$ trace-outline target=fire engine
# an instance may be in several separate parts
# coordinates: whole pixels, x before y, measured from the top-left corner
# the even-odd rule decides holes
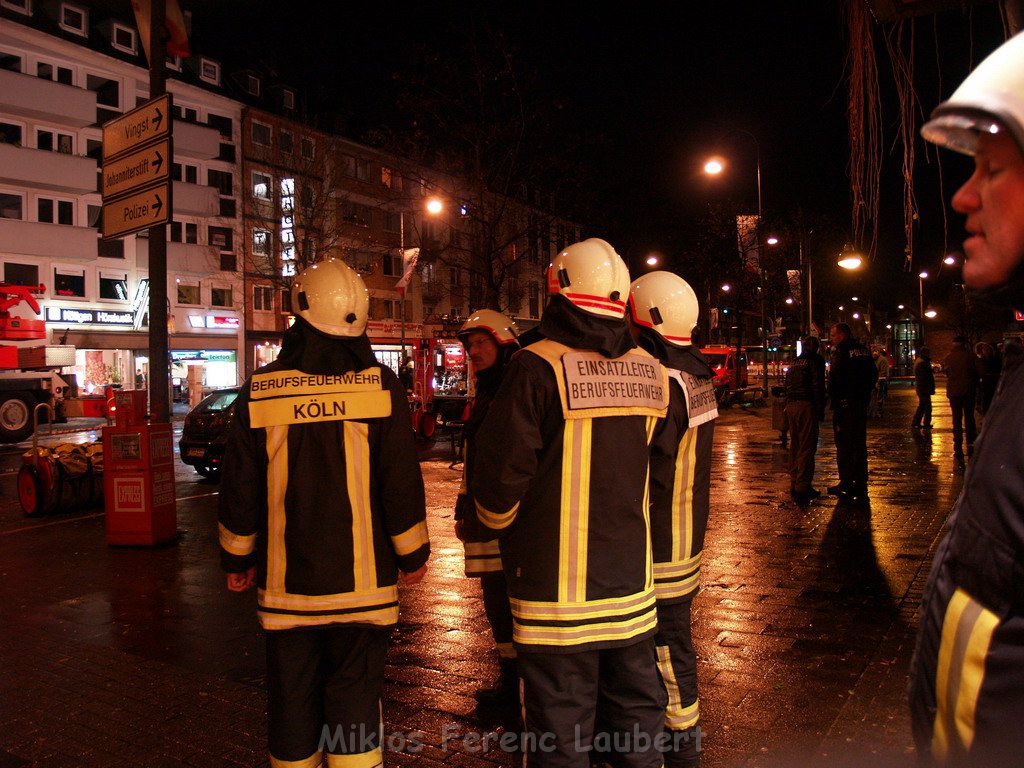
[[[66,345],[25,346],[27,345],[0,343],[0,443],[19,442],[33,433],[33,411],[39,403],[55,404],[68,387],[68,383],[57,373],[60,368],[73,366],[75,362],[75,347]],[[37,315],[42,312],[35,296],[45,293],[45,285],[23,286],[0,283],[0,342],[25,342],[47,338],[46,324],[42,319],[12,317],[9,310],[23,302]]]

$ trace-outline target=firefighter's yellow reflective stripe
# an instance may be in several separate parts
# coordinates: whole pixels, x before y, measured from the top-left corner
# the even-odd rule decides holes
[[[256,535],[254,534],[245,536],[234,534],[223,525],[219,523],[219,540],[221,548],[230,554],[238,556],[243,556],[248,555],[255,551],[256,541]]]
[[[512,642],[496,642],[495,644],[498,654],[501,659],[516,659],[516,652]]]
[[[279,371],[270,373],[254,374],[251,379],[250,392],[250,400],[255,400],[274,397],[360,391],[375,391],[383,389],[380,366],[336,375],[307,374],[296,370]]]
[[[699,710],[698,701],[686,707],[682,701],[682,696],[673,666],[669,646],[657,646],[658,665],[668,698],[665,716],[665,726],[672,730],[684,730],[694,726],[699,718]]]
[[[677,561],[691,556],[693,543],[693,504],[694,476],[696,464],[697,429],[687,429],[682,438],[677,451],[673,484],[672,507],[672,558]]]
[[[702,552],[698,552],[693,556],[683,560],[668,562],[655,562],[654,567],[655,577],[663,579],[675,577],[686,576],[699,567],[702,559]]]
[[[699,573],[696,573],[688,578],[665,582],[655,581],[655,588],[656,598],[662,601],[673,598],[687,595],[696,590],[699,584]]]
[[[494,539],[484,542],[464,542],[465,552],[467,557],[481,557],[500,556],[500,550],[498,540]]]
[[[654,578],[653,565],[653,550],[651,528],[650,503],[650,466],[649,461],[645,473],[643,496],[641,510],[642,508],[645,527],[645,588],[650,589],[653,585]],[[652,417],[647,417],[647,444],[650,448],[658,420]]]
[[[589,524],[590,473],[593,424],[590,420],[565,421],[563,435],[562,475],[559,544],[559,582],[558,601],[578,603],[586,601],[587,563]]]
[[[400,556],[408,555],[416,551],[429,542],[429,535],[426,521],[421,521],[400,534],[391,537],[393,547],[396,553]]]
[[[387,604],[398,601],[398,590],[396,584],[367,590],[320,595],[311,595],[293,594],[263,590],[258,590],[258,603],[261,608],[303,611],[354,610],[372,606]]]
[[[666,400],[664,407],[659,409],[648,407],[612,407],[592,408],[572,410],[568,407],[567,388],[562,360],[565,353],[574,351],[573,349],[548,339],[544,339],[529,346],[526,349],[540,356],[550,364],[556,377],[564,419],[568,420],[598,418],[618,416],[649,416],[657,418],[665,417],[667,411],[668,375],[663,366],[661,372]],[[645,363],[655,359],[643,349],[636,348],[626,354],[639,358],[646,358]]]
[[[519,501],[508,512],[502,513],[496,513],[486,509],[479,501],[474,501],[478,517],[485,526],[494,530],[501,530],[509,526],[514,520],[519,508]]]
[[[992,635],[999,623],[998,617],[971,598],[969,594],[958,588],[954,593],[947,607],[943,624],[938,658],[936,688],[937,707],[932,742],[932,751],[938,762],[965,755],[973,743],[977,701],[984,678],[985,659],[991,642]]]
[[[249,402],[250,422],[253,428],[344,420],[380,418],[391,415],[391,396],[389,391],[314,394],[270,399],[263,401],[253,401]]]
[[[618,616],[654,608],[654,592],[652,588],[632,595],[587,601],[582,603],[565,603],[530,601],[510,597],[510,606],[514,617],[526,620],[539,621],[577,621]]]
[[[322,762],[322,752],[317,752],[312,755],[304,759],[292,761],[275,758],[272,754],[269,756],[271,768],[319,768]]]
[[[386,627],[398,624],[399,610],[397,604],[395,606],[372,611],[362,611],[353,613],[345,612],[330,613],[313,615],[280,613],[274,613],[258,610],[257,614],[262,628],[266,630],[281,630],[304,627],[351,623],[365,624]]]
[[[373,524],[370,497],[371,474],[367,423],[345,422],[344,427],[344,451],[346,466],[347,490],[352,513],[353,573],[356,592],[376,588],[376,568],[373,541]]]
[[[586,643],[613,641],[631,639],[654,629],[657,624],[656,614],[653,610],[639,616],[624,620],[573,626],[549,626],[525,625],[514,621],[514,640],[520,644],[535,645],[570,646]]]
[[[327,754],[327,764],[328,768],[373,768],[383,764],[382,752],[380,748],[377,748],[368,752],[351,754]]]
[[[474,560],[466,560],[464,572],[467,577],[474,577],[481,576],[493,573],[501,572],[503,567],[499,556],[492,558],[482,558]]]
[[[288,426],[268,427],[266,438],[266,447],[268,459],[267,482],[268,520],[266,589],[270,591],[284,592],[286,565],[285,529],[286,525],[285,496],[288,484]]]

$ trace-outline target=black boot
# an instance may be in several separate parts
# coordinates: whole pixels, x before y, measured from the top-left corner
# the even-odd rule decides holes
[[[474,697],[480,704],[485,705],[518,704],[519,700],[519,681],[515,659],[501,659],[499,677],[495,686],[488,688],[481,688],[475,692]]]

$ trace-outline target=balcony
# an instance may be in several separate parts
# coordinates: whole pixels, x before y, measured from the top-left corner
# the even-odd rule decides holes
[[[0,184],[27,186],[73,194],[82,194],[97,191],[97,162],[91,158],[44,150],[33,149],[7,144],[0,144]]]
[[[169,275],[178,274],[188,274],[206,276],[220,273],[220,253],[216,247],[196,244],[173,242],[167,242],[167,269]],[[149,270],[149,238],[136,238],[136,252],[137,266],[141,269]]]
[[[98,234],[95,228],[71,226],[0,218],[0,240],[6,253],[65,260],[74,259],[92,260],[98,256]]]
[[[219,193],[217,188],[189,183],[173,181],[173,213],[183,215],[192,215],[206,217],[219,215],[220,207]]]
[[[83,127],[93,124],[96,119],[96,92],[32,76],[0,69],[0,111],[21,117],[25,117],[72,127]]]
[[[195,124],[182,121],[176,121],[173,126],[174,153],[176,157],[187,157],[205,160],[217,158],[220,152],[220,135],[217,130]]]

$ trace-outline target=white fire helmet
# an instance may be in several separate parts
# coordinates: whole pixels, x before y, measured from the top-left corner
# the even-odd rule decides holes
[[[578,308],[592,315],[617,318],[624,318],[629,282],[628,268],[612,246],[602,239],[591,238],[567,247],[554,257],[548,269],[548,293],[562,295]]]
[[[921,128],[922,136],[927,140],[965,154],[974,155],[979,134],[1008,130],[1024,153],[1024,32],[1008,40],[980,63],[953,94],[951,98],[935,108],[930,121]]]
[[[345,337],[359,337],[365,330],[368,317],[369,301],[368,291],[362,278],[343,261],[331,258],[309,266],[296,278],[292,286],[292,310],[318,330],[330,336]]]
[[[464,343],[469,333],[473,331],[483,331],[489,333],[498,345],[511,344],[517,344],[518,331],[513,321],[503,314],[492,309],[482,309],[473,312],[460,329],[457,335]]]
[[[665,271],[657,271],[643,275],[631,284],[629,299],[630,319],[635,325],[652,330],[673,346],[686,347],[691,345],[692,331],[697,323],[699,311],[697,296],[689,284],[679,276]]]

